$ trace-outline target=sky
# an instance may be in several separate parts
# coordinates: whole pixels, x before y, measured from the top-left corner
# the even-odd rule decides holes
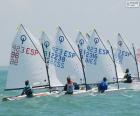
[[[54,38],[56,34],[57,28],[60,25],[66,35],[67,35],[68,39],[73,40],[77,37],[77,31],[79,30],[85,34],[86,32],[90,33],[95,28],[103,41],[110,40],[114,46],[117,38],[117,32],[121,33],[124,40],[135,44],[136,48],[140,48],[140,12],[140,8],[130,8],[126,7],[126,2],[129,0],[0,0],[0,66],[9,66],[9,61],[11,49],[12,41],[13,41],[17,31],[17,27],[22,24],[38,39],[41,35],[41,31],[45,31],[50,39]]]

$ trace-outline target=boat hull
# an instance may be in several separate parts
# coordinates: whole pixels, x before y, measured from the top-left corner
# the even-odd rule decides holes
[[[119,83],[119,87],[120,87],[118,90],[117,85],[118,84],[113,84],[109,86],[108,90],[105,91],[105,93],[113,92],[117,91],[128,90],[140,90],[140,81],[133,81],[133,83]],[[37,97],[48,96],[59,96],[68,95],[70,94],[65,94],[65,91],[60,91],[62,92],[57,91],[53,91],[50,93],[51,92],[47,92],[37,93],[33,94],[33,97]],[[87,91],[85,90],[74,90],[73,94],[71,95],[81,95],[85,94],[83,95],[87,94],[85,95],[92,94],[100,94],[98,91],[97,87],[95,87],[92,89]],[[25,96],[27,95],[20,95],[18,96],[6,97],[1,100],[3,101],[8,101],[21,100],[27,98],[29,98]]]

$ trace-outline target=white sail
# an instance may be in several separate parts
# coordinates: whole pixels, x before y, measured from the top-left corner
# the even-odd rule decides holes
[[[99,37],[95,31],[96,30],[94,30],[91,36],[88,41],[88,43],[86,55],[86,64],[87,62],[85,70],[86,75],[87,83],[97,83],[103,79],[103,77],[106,77],[108,80],[108,82],[115,82],[116,80],[115,70],[113,62],[109,55],[109,50],[105,49],[102,43],[99,38]]]
[[[51,44],[50,41],[48,37],[45,32],[42,32],[40,40],[41,44],[43,48],[44,54],[44,56],[46,60],[47,65],[49,65],[49,61],[50,57],[51,47],[50,48]]]
[[[87,32],[86,34],[87,42],[90,38],[90,36]]]
[[[44,32],[43,31],[40,39],[41,44],[43,48],[44,56],[46,60],[46,64],[48,68],[48,75],[50,79],[50,86],[62,86],[62,84],[58,79],[56,73],[56,71],[54,70],[56,70],[54,66],[50,65],[49,64],[50,57],[52,45],[50,44],[52,43],[49,39],[46,33]]]
[[[123,72],[121,67],[116,61],[115,57],[116,47],[114,45],[113,47],[109,41],[108,42],[108,43],[110,47],[108,49],[110,52],[110,54],[112,58],[114,61],[115,59],[115,64],[114,67],[116,64],[117,76],[119,81],[123,79],[124,77],[124,72]],[[111,46],[112,46],[113,52],[113,54],[112,54]],[[113,57],[113,56],[114,54],[114,60]]]
[[[86,63],[85,63],[85,55],[86,55],[87,42],[86,39],[84,37],[81,32],[79,32],[76,39],[76,44],[77,44],[77,47],[80,47],[78,48],[79,50],[80,55],[79,56],[80,56],[83,62],[84,65],[86,65]],[[81,55],[81,56],[80,55]]]
[[[84,38],[83,34],[79,31],[76,39],[76,43],[80,45],[80,46],[84,46],[82,45],[87,44],[87,40]]]
[[[116,57],[116,61],[121,67],[124,73],[126,72],[124,71],[128,68],[131,74],[131,76],[135,77],[139,77],[138,76],[135,60],[134,56],[128,49],[130,48],[127,48],[127,47],[123,41],[121,36],[122,35],[118,34],[117,45]]]
[[[51,49],[51,53],[50,60],[49,68],[51,71],[51,68],[55,68],[56,70],[55,69],[57,76],[58,79],[64,86],[66,83],[67,76],[70,76],[73,81],[78,83],[79,85],[83,79],[83,75],[81,63],[76,54],[76,53],[72,47],[69,42],[68,42],[66,37],[62,31],[63,30],[59,27],[56,35],[55,42]],[[50,80],[52,80],[51,77]]]
[[[10,64],[8,72],[6,87],[6,89],[15,89],[22,88],[26,85],[24,85],[25,80],[29,80],[31,86],[40,86],[48,84],[47,76],[46,71],[43,54],[41,45],[39,43],[32,35],[32,34],[27,31],[23,26],[24,25],[20,25],[20,27],[12,44],[11,55],[10,60]]]

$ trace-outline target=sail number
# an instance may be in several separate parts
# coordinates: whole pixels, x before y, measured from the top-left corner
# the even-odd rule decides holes
[[[17,65],[18,64],[19,54],[18,52],[12,51],[11,53],[10,64],[15,65]]]
[[[55,47],[53,47],[52,50],[50,57],[50,62],[49,63],[53,64],[57,67],[60,68],[64,68],[66,59],[75,57],[76,55],[76,54],[66,50]]]
[[[132,54],[130,52],[124,51],[118,49],[117,51],[118,55],[117,53],[116,61],[121,64],[122,64],[123,60],[124,57],[128,57]]]
[[[104,49],[90,46],[86,47],[88,48],[82,49],[81,47],[80,52],[80,54],[82,58],[85,63],[90,64],[96,65],[97,63],[97,58],[101,56],[98,55],[108,55],[109,54],[109,50]]]
[[[12,48],[11,56],[10,60],[10,64],[14,65],[18,65],[19,58],[20,54],[26,54],[30,55],[35,56],[39,53],[38,50],[37,50],[30,48],[26,48],[21,46],[13,45]]]
[[[64,68],[65,57],[62,57],[61,55],[53,53],[51,53],[50,59],[49,63],[56,65],[55,66],[60,68]]]
[[[29,48],[26,48],[22,46],[13,45],[12,48],[15,52],[28,54],[31,55],[35,56],[39,53],[38,50],[31,48],[27,47]]]

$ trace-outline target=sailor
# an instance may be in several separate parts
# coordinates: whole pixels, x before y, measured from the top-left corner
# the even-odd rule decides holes
[[[25,95],[24,94],[28,97],[33,97],[33,92],[30,86],[29,81],[30,80],[26,80],[25,82],[25,86],[21,94],[21,95]]]
[[[74,88],[73,82],[72,81],[70,77],[68,75],[67,79],[67,83],[65,88],[64,86],[64,90],[66,90],[66,93],[64,94],[73,94]]]
[[[98,84],[98,92],[104,93],[103,92],[108,89],[108,86],[107,79],[108,78],[104,77],[101,83]]]
[[[74,88],[74,90],[79,90],[80,89],[79,85],[75,82],[73,82]]]
[[[129,74],[129,69],[127,68],[125,72],[124,78],[127,79],[123,82],[128,83],[132,83],[132,78],[130,72]]]

